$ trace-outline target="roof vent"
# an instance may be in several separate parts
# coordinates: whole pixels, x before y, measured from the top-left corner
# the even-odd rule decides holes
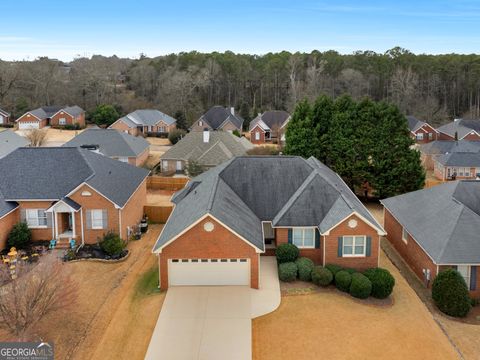
[[[81,148],[89,150],[94,151],[99,149],[99,145],[93,144],[85,144],[80,146]]]

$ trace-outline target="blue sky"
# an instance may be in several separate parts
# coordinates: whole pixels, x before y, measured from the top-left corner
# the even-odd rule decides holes
[[[371,50],[383,52],[397,45],[418,53],[480,53],[480,0],[430,0],[365,1],[257,0],[200,0],[196,1],[130,0],[0,0],[0,59],[33,59],[41,55],[70,61],[73,57],[97,54],[136,57],[141,53],[154,56],[175,52],[195,50],[202,51],[220,51],[231,50],[235,52],[262,54],[272,51],[304,51],[333,49],[343,53],[350,53],[356,50]]]

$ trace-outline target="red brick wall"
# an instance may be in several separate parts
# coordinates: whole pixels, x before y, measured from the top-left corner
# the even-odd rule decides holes
[[[66,124],[65,125],[71,125],[75,124],[75,118],[69,114],[63,111],[58,111],[50,120],[50,125],[55,126],[64,126],[64,125],[60,125],[59,121],[60,121],[61,118],[65,118],[66,122]]]
[[[261,144],[265,143],[265,132],[257,126],[255,128],[250,131],[250,141],[254,144]],[[260,133],[260,140],[256,140],[255,133],[258,132]]]
[[[437,140],[437,134],[435,130],[431,127],[429,125],[425,125],[425,126],[421,128],[416,131],[414,136],[415,142],[420,144],[432,142],[431,141]],[[420,133],[424,134],[423,135],[423,140],[417,140],[416,135]],[[432,134],[432,138],[430,139],[428,134]]]
[[[131,157],[128,159],[128,163],[132,165],[140,167],[141,166],[145,163],[148,158],[149,154],[149,149],[148,147],[145,151],[136,157]]]
[[[192,124],[191,129],[191,131],[202,131],[206,128],[210,129],[208,130],[212,130],[211,128],[205,121],[201,120],[197,120],[196,122]],[[202,121],[202,125],[199,124],[200,121]]]
[[[464,140],[475,141],[480,141],[480,136],[475,133],[473,134],[469,134],[463,138]]]
[[[438,140],[455,140],[454,137],[448,135],[440,132],[438,136]]]
[[[164,248],[159,256],[160,281],[162,290],[168,288],[168,259],[197,258],[249,258],[251,266],[251,288],[258,288],[258,261],[259,257],[254,248],[228,230],[210,217],[203,220]],[[203,227],[207,221],[211,222],[215,225],[213,232],[206,232]]]
[[[6,215],[0,219],[0,250],[4,249],[7,245],[7,241],[9,233],[15,224],[20,220],[19,211],[18,209],[17,209]]]
[[[121,234],[122,239],[127,239],[127,227],[134,225],[139,224],[143,216],[144,210],[144,205],[146,204],[147,190],[146,183],[148,179],[145,179],[121,211]]]
[[[115,129],[121,131],[126,131],[131,135],[136,136],[138,135],[138,131],[136,127],[132,128],[128,127],[123,121],[117,121],[108,128],[110,128]]]
[[[24,201],[19,203],[19,215],[21,209],[43,209],[45,210],[51,207],[52,203],[51,201]],[[51,240],[53,237],[52,227],[48,228],[36,228],[38,229],[33,228],[31,229],[32,237],[32,241],[45,240]]]
[[[423,269],[430,269],[431,277],[430,286],[437,272],[437,267],[432,260],[409,234],[407,244],[402,239],[402,227],[389,211],[385,208],[385,215],[384,226],[387,233],[387,239],[393,246],[421,281],[424,282]]]
[[[47,119],[41,120],[40,121],[35,117],[31,115],[28,113],[27,113],[23,115],[18,119],[16,120],[19,122],[26,122],[39,121],[39,128],[42,128],[48,125]]]

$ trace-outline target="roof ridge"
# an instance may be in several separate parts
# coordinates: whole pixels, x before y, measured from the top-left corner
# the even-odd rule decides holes
[[[96,174],[95,170],[93,168],[85,156],[85,154],[81,149],[80,147],[73,147],[81,156],[85,162],[88,167],[91,171],[92,172],[90,176],[89,176],[81,182],[86,182],[94,177]],[[90,150],[86,150],[84,151],[88,151]]]
[[[441,250],[437,256],[437,262],[440,262],[440,260],[443,256],[449,242],[450,242],[452,234],[453,234],[459,224],[458,220],[467,207],[452,196],[452,200],[453,198],[462,208],[461,212],[460,210],[459,212],[455,222],[455,226],[451,227],[451,231],[450,231],[446,241],[442,244]]]
[[[216,146],[220,141],[218,138],[210,147],[197,158],[197,160],[200,160],[202,158]]]

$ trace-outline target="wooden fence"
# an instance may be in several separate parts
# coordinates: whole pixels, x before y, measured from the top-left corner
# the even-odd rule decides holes
[[[170,215],[173,209],[173,206],[153,206],[148,205],[144,206],[144,211],[150,221],[157,223],[165,223]]]
[[[168,177],[154,176],[150,176],[147,180],[147,188],[154,190],[164,190],[177,191],[183,189],[189,180],[189,178],[178,178]]]

